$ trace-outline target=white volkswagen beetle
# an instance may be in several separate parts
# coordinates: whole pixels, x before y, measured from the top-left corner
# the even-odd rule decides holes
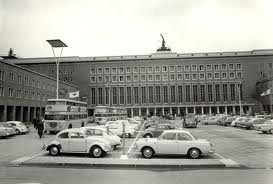
[[[109,130],[106,129],[108,128],[104,128],[100,126],[94,126],[90,127],[82,127],[80,128],[86,131],[89,131],[90,132],[90,136],[99,137],[106,139],[111,145],[112,146],[115,148],[120,145],[121,145],[121,141],[122,142],[120,137],[116,135]]]
[[[43,146],[43,150],[45,150],[49,151],[50,155],[55,156],[59,154],[60,152],[69,153],[90,153],[91,156],[95,157],[95,158],[104,156],[106,152],[107,152],[113,149],[112,148],[109,142],[103,138],[99,137],[90,136],[90,132],[79,128],[73,128],[71,129],[67,129],[60,132],[56,135],[55,139],[48,144]]]
[[[135,150],[141,152],[143,157],[146,158],[150,158],[154,155],[157,154],[159,155],[163,154],[168,155],[176,155],[180,154],[183,155],[187,155],[190,157],[195,159],[198,158],[202,155],[213,154],[215,149],[211,146],[213,145],[208,141],[204,139],[197,139],[188,132],[180,129],[175,129],[177,130],[166,130],[157,138],[143,138],[138,140],[135,145]]]

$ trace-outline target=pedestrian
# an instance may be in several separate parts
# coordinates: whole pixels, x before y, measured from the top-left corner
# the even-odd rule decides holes
[[[186,119],[184,115],[182,123],[182,127],[184,127],[185,129],[186,125]]]
[[[35,116],[32,121],[32,123],[35,129],[37,129],[37,120]]]
[[[41,118],[39,118],[37,127],[39,138],[40,136],[40,140],[42,138],[44,131],[44,123],[43,123]]]

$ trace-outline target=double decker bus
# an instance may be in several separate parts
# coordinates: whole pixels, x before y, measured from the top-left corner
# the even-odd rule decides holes
[[[55,133],[68,128],[74,128],[86,126],[87,122],[87,103],[85,102],[77,101],[66,99],[48,99],[47,102],[45,112],[45,131],[49,131],[51,133]]]
[[[100,106],[96,106],[94,111],[95,123],[102,125],[106,124],[107,121],[113,121],[122,119],[126,119],[127,117],[127,112],[126,108],[118,107]]]

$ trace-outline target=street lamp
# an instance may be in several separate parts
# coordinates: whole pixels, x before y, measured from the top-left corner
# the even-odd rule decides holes
[[[57,67],[57,72],[56,70],[57,76],[56,80],[57,82],[56,97],[57,100],[59,96],[59,94],[58,96],[59,88],[59,64],[61,60],[62,50],[63,52],[63,47],[69,47],[66,44],[59,39],[55,39],[51,40],[45,40],[51,45],[55,60]],[[54,48],[61,48],[60,56],[58,57],[57,58],[54,50]]]
[[[241,93],[242,87],[242,81],[239,81],[238,86],[239,100],[240,116],[242,115],[242,105],[241,100],[242,102],[241,98],[242,99]]]

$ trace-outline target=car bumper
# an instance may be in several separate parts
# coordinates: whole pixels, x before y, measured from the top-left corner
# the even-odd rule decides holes
[[[208,154],[214,154],[215,152],[215,148],[210,148],[212,149],[208,151]]]

